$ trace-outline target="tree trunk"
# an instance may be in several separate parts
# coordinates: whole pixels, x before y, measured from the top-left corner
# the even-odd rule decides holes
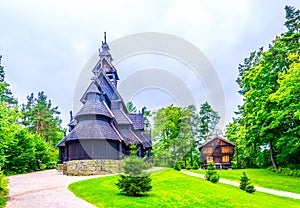
[[[190,154],[190,165],[193,166],[193,152],[191,147]]]
[[[275,170],[277,169],[277,165],[275,161],[273,147],[273,145],[271,141],[269,142],[270,148],[270,155],[272,163],[273,166]]]

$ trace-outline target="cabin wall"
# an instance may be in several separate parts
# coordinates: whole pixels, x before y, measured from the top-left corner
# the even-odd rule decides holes
[[[206,167],[209,162],[213,162],[218,164],[222,164],[225,168],[230,168],[231,166],[231,157],[233,156],[234,152],[234,146],[221,140],[215,140],[202,147],[201,152],[204,162],[204,166]]]

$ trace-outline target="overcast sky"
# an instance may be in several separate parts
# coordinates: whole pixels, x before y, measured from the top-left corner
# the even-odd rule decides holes
[[[108,42],[136,33],[149,32],[167,33],[181,38],[189,42],[202,51],[217,72],[225,94],[225,122],[229,123],[242,99],[237,93],[238,87],[235,81],[238,74],[238,66],[250,52],[262,46],[266,46],[278,35],[286,30],[284,26],[285,16],[284,5],[291,5],[300,8],[300,0],[263,0],[252,0],[220,1],[214,0],[200,1],[176,0],[164,1],[160,0],[154,1],[128,0],[110,1],[80,1],[70,0],[58,1],[54,0],[48,1],[29,0],[23,1],[12,0],[8,1],[0,0],[0,23],[1,27],[0,40],[0,52],[3,56],[2,64],[5,68],[7,81],[11,84],[12,93],[18,98],[20,104],[26,101],[26,96],[33,92],[44,91],[62,113],[63,125],[67,125],[69,118],[69,112],[73,107],[73,100],[76,83],[83,68],[92,55],[96,53],[103,38],[103,32],[106,31]],[[144,94],[140,92],[134,99],[138,106],[145,105],[149,102],[149,94],[145,90]],[[121,67],[126,67],[125,61],[116,65],[121,73]],[[165,62],[162,57],[152,58],[148,60]],[[164,103],[160,101],[158,106],[149,103],[150,108],[160,107]],[[138,63],[141,58],[137,56],[131,60]],[[120,80],[127,75],[120,73]],[[166,105],[172,102],[166,98]],[[176,62],[171,65],[176,68]],[[169,68],[164,65],[158,67]],[[179,62],[177,68],[181,67]]]

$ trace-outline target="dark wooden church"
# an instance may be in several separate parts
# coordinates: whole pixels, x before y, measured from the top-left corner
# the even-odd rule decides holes
[[[64,137],[58,144],[59,150],[59,157],[60,163],[75,160],[122,160],[125,156],[130,154],[130,144],[136,144],[138,149],[136,154],[140,157],[149,156],[150,158],[152,145],[151,135],[144,132],[144,117],[143,113],[139,114],[129,114],[127,110],[124,102],[118,91],[117,86],[119,78],[116,67],[112,64],[112,58],[109,47],[106,41],[106,35],[104,32],[104,40],[99,51],[99,60],[92,70],[94,75],[90,84],[80,100],[83,105],[77,114],[73,117],[71,112],[71,121],[69,124],[69,134]]]
[[[204,163],[204,167],[206,168],[208,163],[210,162],[214,162],[217,169],[226,169],[231,168],[231,159],[234,153],[234,147],[237,146],[233,143],[219,136],[215,136],[215,137],[207,141],[203,144],[198,147],[198,148],[201,153]]]

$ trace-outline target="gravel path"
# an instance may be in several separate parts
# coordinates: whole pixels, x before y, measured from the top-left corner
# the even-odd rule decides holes
[[[27,174],[17,175],[8,177],[10,181],[8,186],[10,190],[7,203],[6,208],[69,208],[94,208],[94,206],[83,200],[77,197],[70,191],[67,188],[69,184],[78,181],[97,177],[101,177],[104,175],[98,176],[66,176],[56,170],[47,170],[45,171],[40,171]]]
[[[280,191],[272,189],[265,188],[261,187],[255,186],[255,188],[257,191],[266,193],[275,195],[282,196],[295,199],[300,199],[300,194],[298,194],[290,192]],[[236,182],[224,179],[219,179],[219,182],[222,183],[235,186],[239,186],[240,185],[239,182]],[[192,176],[201,178],[205,178],[206,177],[202,174],[200,174],[192,172],[180,171],[183,173]]]

